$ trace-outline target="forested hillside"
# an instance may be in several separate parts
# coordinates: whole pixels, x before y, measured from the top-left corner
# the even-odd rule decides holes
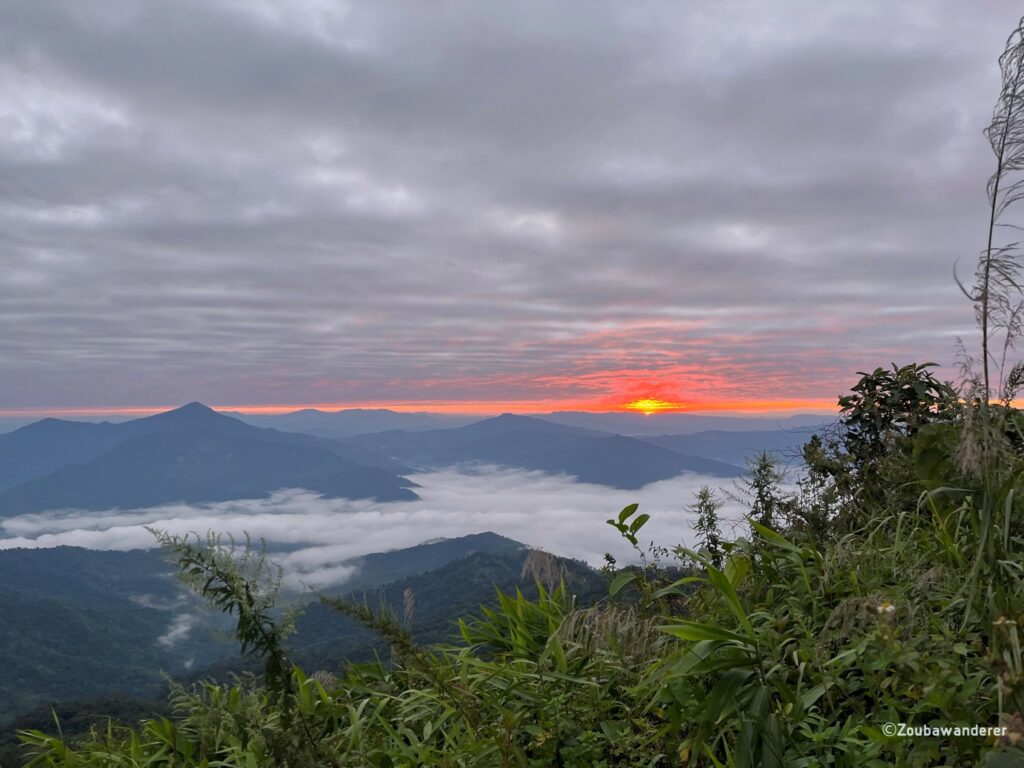
[[[211,613],[174,578],[175,571],[158,550],[113,552],[61,547],[54,548],[0,550],[0,604],[4,619],[0,624],[0,656],[7,660],[0,668],[0,726],[33,708],[71,700],[117,695],[146,699],[160,696],[166,688],[164,675],[190,681],[217,669],[225,672],[244,668],[229,637],[230,623],[216,612]],[[410,585],[422,593],[417,630],[433,630],[428,639],[441,638],[457,617],[492,598],[495,586],[507,589],[517,583],[524,552],[522,544],[491,533],[481,533],[383,553],[375,553],[343,562],[354,570],[340,591],[377,600],[377,590],[392,582],[399,586],[384,589],[387,596]],[[324,645],[338,657],[368,658],[373,653],[372,639],[343,622],[313,627],[304,616],[291,643],[296,647]],[[283,599],[286,606],[301,609],[312,598],[298,592]]]

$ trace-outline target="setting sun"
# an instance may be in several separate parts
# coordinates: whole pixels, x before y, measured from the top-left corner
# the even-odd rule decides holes
[[[628,410],[640,411],[648,415],[659,412],[671,410],[679,410],[685,407],[682,403],[673,402],[656,399],[639,399],[626,404],[624,407]]]

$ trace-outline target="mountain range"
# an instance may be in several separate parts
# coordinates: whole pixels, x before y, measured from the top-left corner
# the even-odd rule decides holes
[[[545,418],[506,414],[469,423],[425,414],[401,414],[388,411],[298,412],[279,424],[322,424],[324,419],[335,420],[344,436],[334,438],[257,426],[215,411],[197,402],[150,417],[114,423],[44,419],[0,436],[0,517],[62,509],[98,510],[147,507],[176,502],[193,503],[264,497],[283,488],[300,488],[333,498],[397,501],[418,499],[410,473],[470,465],[495,465],[571,476],[579,481],[632,490],[688,472],[715,477],[738,477],[751,457],[764,449],[794,458],[823,417],[791,417],[786,428],[736,430],[730,418],[675,414],[648,417],[638,414],[554,414]],[[626,435],[580,425],[587,422],[637,430],[637,424],[683,425],[691,427],[715,422],[731,428],[674,434]],[[403,424],[408,428],[350,434],[352,430],[386,423]],[[745,425],[765,426],[768,420],[745,419]]]
[[[417,499],[412,483],[397,473],[409,469],[374,454],[372,450],[359,451],[363,464],[352,460],[351,450],[338,443],[312,436],[254,427],[214,411],[196,402],[152,417],[117,423],[88,423],[47,419],[0,436],[0,517],[61,508],[98,509],[151,506],[171,502],[207,502],[262,497],[280,488],[304,488],[330,497],[367,498],[384,501]]]
[[[399,429],[413,431],[463,426],[479,419],[473,417],[440,415],[436,414],[399,412],[388,409],[347,409],[336,411],[326,411],[309,408],[288,413],[271,415],[239,413],[227,411],[223,412],[253,426],[271,427],[286,431],[298,432],[329,438],[338,438],[367,433]]]
[[[740,431],[710,430],[688,434],[670,434],[642,437],[645,442],[684,454],[694,454],[735,465],[745,466],[759,454],[766,452],[772,454],[781,464],[790,464],[801,459],[801,449],[821,427],[795,426],[785,429]]]
[[[547,422],[630,436],[652,436],[664,434],[691,434],[706,431],[790,431],[816,427],[833,422],[835,417],[819,414],[798,414],[787,416],[770,416],[674,412],[649,415],[637,412],[603,412],[559,411],[535,416]],[[227,412],[245,422],[254,425],[335,438],[392,430],[419,431],[464,426],[484,418],[443,414],[398,412],[388,409],[348,409],[329,411],[308,408],[288,413],[270,415]]]
[[[637,489],[649,483],[670,478],[687,471],[718,477],[733,477],[743,473],[740,467],[711,459],[687,455],[634,438],[555,423],[533,417],[506,414],[462,427],[418,432],[390,431],[346,438],[345,443],[386,455],[396,460],[427,469],[470,464],[490,464],[567,474],[581,481],[625,489]]]

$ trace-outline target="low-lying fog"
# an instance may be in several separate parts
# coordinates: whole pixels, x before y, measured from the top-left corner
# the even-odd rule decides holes
[[[492,531],[558,555],[579,558],[598,566],[609,551],[622,562],[632,559],[630,548],[605,521],[629,503],[638,502],[651,517],[641,539],[665,546],[693,542],[693,515],[686,510],[701,485],[736,490],[730,481],[687,473],[634,491],[622,491],[535,472],[493,468],[471,472],[450,470],[410,476],[419,486],[420,501],[387,503],[325,499],[303,490],[280,491],[269,498],[194,505],[176,504],[144,509],[100,511],[68,511],[23,515],[0,521],[0,548],[72,545],[96,549],[126,550],[153,547],[153,539],[146,526],[177,534],[214,532],[266,539],[290,587],[341,585],[355,570],[344,562],[360,555],[412,546],[432,539]],[[740,506],[721,492],[723,527],[727,530],[741,517]]]

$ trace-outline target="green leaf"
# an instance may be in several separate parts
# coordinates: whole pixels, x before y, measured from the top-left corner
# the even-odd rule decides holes
[[[742,556],[730,556],[727,561],[724,568],[724,573],[727,579],[733,588],[737,588],[749,572],[751,566],[749,558]]]
[[[666,596],[670,594],[683,594],[682,590],[678,589],[683,585],[696,582],[703,582],[707,581],[703,577],[695,576],[689,576],[680,579],[667,586],[655,591],[652,597],[657,598]]]
[[[618,523],[624,523],[625,520],[637,511],[639,505],[637,503],[633,503],[623,508],[619,514],[618,519]]]
[[[631,524],[629,529],[632,534],[636,534],[650,518],[650,514],[643,513],[638,516]]]
[[[783,549],[794,552],[801,552],[800,548],[790,542],[778,533],[763,525],[752,520],[751,524],[763,540]]]
[[[613,579],[609,587],[609,596],[614,596],[626,586],[636,580],[637,574],[631,571],[623,571],[616,575]]]
[[[1017,750],[1011,751],[992,751],[987,754],[982,764],[984,768],[1024,768],[1024,752]]]
[[[703,707],[703,715],[716,725],[735,711],[739,705],[739,693],[744,684],[754,675],[754,670],[737,668],[726,671],[705,701]]]
[[[823,696],[831,684],[829,683],[822,683],[804,692],[801,696],[801,704],[804,709],[811,707],[815,702]]]
[[[660,626],[659,630],[685,640],[693,641],[710,640],[739,642],[744,644],[748,642],[746,638],[736,633],[717,626],[690,621],[683,621],[677,624]]]
[[[749,638],[753,639],[755,635],[753,628],[742,606],[735,590],[723,573],[719,569],[707,565],[708,581],[723,595],[730,610],[738,620]]]

